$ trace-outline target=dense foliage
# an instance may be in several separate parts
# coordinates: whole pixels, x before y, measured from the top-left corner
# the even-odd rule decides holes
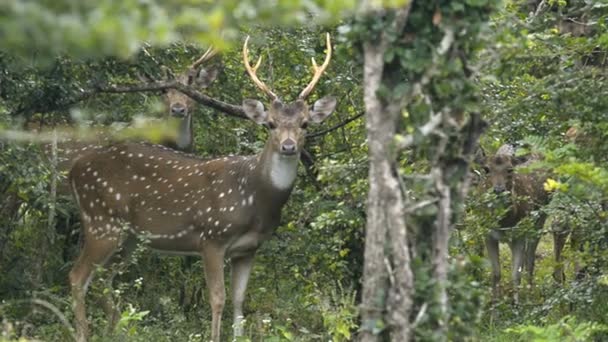
[[[312,95],[311,102],[329,93],[338,99],[338,109],[323,126],[310,130],[306,147],[315,165],[300,166],[299,177],[277,233],[259,250],[245,303],[246,335],[249,340],[352,340],[360,327],[359,315],[369,169],[365,131],[361,44],[383,30],[391,18],[358,17],[356,1],[178,1],[167,7],[154,1],[90,1],[12,1],[0,4],[0,129],[18,129],[68,123],[74,126],[127,124],[141,117],[161,117],[166,111],[157,92],[81,94],[102,85],[138,83],[138,74],[163,75],[161,64],[179,73],[211,43],[222,48],[220,76],[205,94],[238,106],[244,98],[263,98],[242,68],[241,44],[246,33],[252,36],[252,56],[265,56],[259,75],[287,100],[293,100],[310,79],[310,57],[321,58],[325,47],[324,32],[331,32],[336,47],[331,65]],[[482,241],[504,211],[497,196],[474,184],[450,241],[449,292],[449,340],[519,341],[604,340],[608,334],[607,220],[608,214],[607,113],[608,4],[604,1],[509,0],[500,5],[490,0],[414,2],[404,36],[394,36],[384,58],[389,67],[380,95],[388,101],[411,93],[411,87],[434,62],[433,50],[443,39],[446,26],[461,34],[455,50],[472,59],[446,57],[423,90],[429,96],[410,99],[403,111],[396,143],[411,133],[421,145],[400,152],[398,170],[413,199],[428,196],[426,179],[415,176],[428,172],[440,137],[425,140],[417,128],[428,120],[428,113],[448,107],[466,117],[477,112],[489,123],[480,145],[490,155],[504,142],[519,144],[519,153],[540,152],[545,158],[534,167],[552,171],[546,186],[553,200],[542,209],[550,215],[538,253],[536,286],[523,289],[524,301],[515,306],[507,295],[494,303],[489,302],[489,274]],[[72,317],[67,275],[78,252],[80,223],[70,196],[51,197],[48,186],[54,174],[35,145],[0,139],[0,341],[17,339],[66,340],[70,334],[66,324]],[[111,290],[104,281],[95,281],[89,299],[94,335],[101,340],[207,341],[211,318],[199,259],[161,256],[142,247],[121,271]],[[424,228],[431,225],[436,214],[430,207],[409,218],[417,239],[412,266],[415,283],[413,320],[416,340],[442,340],[437,325],[442,316],[428,255],[432,241]],[[252,123],[200,105],[195,112],[196,155],[253,154],[261,148],[266,132]],[[571,228],[564,264],[567,281],[558,286],[553,279],[551,229]],[[111,295],[121,306],[122,314],[114,336],[105,335],[105,316],[97,303],[99,297]],[[231,319],[224,319],[223,332],[230,332]],[[402,6],[403,1],[383,1],[385,5]],[[483,179],[483,165],[474,166]],[[232,317],[228,304],[223,317]]]

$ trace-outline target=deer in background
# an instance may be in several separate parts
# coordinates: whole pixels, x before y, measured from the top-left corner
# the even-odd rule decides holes
[[[486,167],[489,183],[495,193],[500,194],[509,191],[510,207],[505,215],[499,222],[499,228],[491,230],[486,237],[486,246],[492,269],[492,286],[494,299],[498,298],[498,288],[501,276],[499,253],[499,242],[506,240],[510,247],[512,254],[512,280],[514,288],[514,299],[517,304],[519,299],[518,288],[521,282],[521,273],[524,266],[528,273],[528,283],[532,285],[535,262],[535,254],[540,238],[540,234],[546,219],[546,214],[539,212],[534,224],[539,233],[532,236],[512,229],[523,219],[534,211],[538,210],[548,202],[548,195],[542,186],[546,178],[543,171],[535,171],[528,173],[517,172],[516,167],[529,165],[540,158],[535,155],[525,158],[515,156],[515,150],[513,146],[506,144],[499,148],[495,155],[486,160]]]
[[[162,144],[177,150],[187,152],[193,152],[194,148],[193,123],[192,115],[197,103],[193,99],[177,90],[172,88],[164,91],[163,97],[167,110],[167,116],[174,118],[179,119],[178,133],[175,141],[164,141]],[[184,71],[176,76],[167,68],[163,68],[164,72],[164,80],[175,79],[182,84],[190,87],[195,86],[201,89],[206,89],[217,78],[218,72],[218,67],[214,65],[206,68],[201,66],[209,61],[217,54],[217,49],[209,48],[204,54],[193,63]],[[147,82],[154,82],[153,78],[149,76],[140,75],[141,80]]]
[[[262,58],[252,67],[248,57],[247,38],[243,46],[243,61],[250,78],[270,99],[270,106],[266,111],[261,101],[245,99],[242,107],[247,116],[256,123],[269,128],[269,135],[262,152],[248,156],[228,156],[210,160],[204,160],[175,152],[163,147],[137,143],[124,143],[97,150],[77,160],[69,175],[73,193],[79,204],[85,242],[80,255],[70,273],[78,341],[85,341],[88,334],[85,304],[85,295],[96,266],[111,265],[114,254],[126,256],[136,243],[139,235],[147,238],[151,248],[168,253],[198,255],[202,257],[212,313],[211,339],[216,342],[220,341],[221,318],[225,302],[224,259],[230,258],[232,277],[232,299],[234,307],[234,336],[242,336],[243,301],[255,254],[261,243],[270,238],[280,222],[282,209],[290,196],[297,173],[298,162],[308,123],[320,123],[333,112],[336,105],[335,97],[327,97],[317,100],[311,108],[305,102],[329,64],[332,48],[328,33],[326,58],[320,67],[313,61],[314,74],[311,81],[299,95],[295,102],[285,104],[256,74]]]

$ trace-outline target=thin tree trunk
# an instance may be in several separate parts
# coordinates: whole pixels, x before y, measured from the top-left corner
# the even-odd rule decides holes
[[[409,316],[411,307],[412,277],[404,213],[404,202],[397,174],[393,169],[395,158],[392,147],[400,111],[398,106],[385,106],[377,96],[382,80],[386,42],[364,42],[364,80],[365,84],[364,95],[366,110],[366,125],[369,149],[370,167],[369,176],[370,188],[368,196],[365,254],[361,311],[362,325],[359,341],[379,341],[378,328],[388,323],[388,330],[393,341],[408,341],[411,331]]]
[[[381,170],[381,161],[386,157],[381,154],[384,149],[382,138],[392,132],[386,132],[382,134],[380,125],[384,124],[381,117],[383,108],[376,95],[381,83],[383,68],[383,49],[379,46],[375,46],[365,43],[364,85],[364,98],[366,110],[366,122],[370,161],[369,180],[370,187],[368,195],[367,206],[366,236],[365,243],[361,310],[362,328],[358,340],[366,342],[378,341],[377,329],[384,324],[383,318],[388,292],[388,274],[385,264],[385,248],[387,233],[386,219],[382,201]]]
[[[432,261],[434,273],[434,277],[437,283],[439,300],[440,316],[438,323],[438,327],[441,332],[440,336],[447,337],[447,322],[449,321],[448,310],[447,280],[448,276],[448,261],[449,239],[452,213],[451,206],[451,196],[450,189],[445,183],[442,169],[435,167],[432,174],[435,179],[435,187],[439,198],[437,219],[433,244],[433,259]]]
[[[392,260],[392,270],[391,285],[389,293],[387,318],[391,326],[391,341],[408,341],[411,333],[411,329],[409,317],[412,304],[413,282],[413,277],[410,264],[410,255],[404,209],[404,201],[399,182],[398,175],[391,166],[387,163],[383,165],[383,195],[385,199],[385,208],[387,215],[387,219],[389,234],[390,248]]]

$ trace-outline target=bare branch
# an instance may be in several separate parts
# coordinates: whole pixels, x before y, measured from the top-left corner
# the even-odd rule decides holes
[[[321,136],[336,130],[347,125],[348,124],[356,120],[365,115],[365,111],[347,119],[339,124],[324,130],[306,135],[307,138],[311,138]]]
[[[437,203],[440,200],[436,198],[435,199],[431,199],[418,202],[404,209],[404,214],[407,215],[414,213],[416,211],[433,204]]]
[[[422,320],[422,319],[424,316],[428,307],[428,303],[423,303],[423,304],[418,312],[414,321],[412,324],[412,329],[414,329]]]
[[[187,95],[199,103],[206,106],[217,110],[227,115],[240,118],[247,118],[241,106],[230,104],[216,99],[202,93],[191,87],[186,86],[180,83],[178,83],[174,88]]]
[[[424,138],[436,130],[438,126],[442,123],[442,116],[443,118],[442,112],[435,114],[431,110],[431,116],[427,123],[418,129],[420,133]],[[398,141],[396,145],[397,149],[401,150],[409,148],[414,145],[414,135],[411,134],[406,136],[402,139]]]
[[[59,105],[52,110],[57,110],[62,108],[66,108],[88,99],[100,93],[113,93],[111,94],[128,93],[145,92],[160,91],[168,89],[175,89],[187,95],[197,102],[203,105],[217,110],[227,115],[242,118],[246,118],[244,112],[240,106],[229,104],[206,95],[191,87],[182,84],[174,79],[167,81],[160,81],[145,83],[117,85],[94,85],[91,89],[83,90],[75,97]],[[10,115],[17,115],[28,111],[25,109],[18,109]]]

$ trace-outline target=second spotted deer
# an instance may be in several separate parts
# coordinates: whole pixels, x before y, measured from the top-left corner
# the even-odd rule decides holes
[[[232,300],[234,307],[234,336],[242,336],[243,301],[255,254],[261,243],[268,239],[280,223],[282,209],[290,196],[297,173],[298,162],[308,123],[320,123],[332,113],[337,102],[332,96],[317,100],[311,109],[305,101],[327,67],[331,57],[330,38],[327,34],[327,56],[320,68],[313,60],[314,74],[312,80],[293,103],[284,103],[255,75],[261,59],[252,68],[248,58],[247,39],[243,47],[243,58],[246,69],[254,82],[272,101],[267,111],[258,100],[243,100],[243,110],[250,119],[269,128],[270,132],[264,148],[260,153],[248,156],[230,156],[209,160],[204,160],[178,153],[162,147],[135,143],[120,144],[96,151],[79,159],[70,172],[70,180],[74,195],[79,204],[83,227],[84,245],[79,257],[70,273],[78,341],[85,341],[89,332],[85,309],[85,294],[96,265],[106,265],[120,248],[123,254],[128,254],[138,236],[146,236],[152,248],[164,252],[202,256],[212,313],[211,339],[216,342],[220,340],[221,317],[225,302],[224,259],[229,257],[232,271]]]

